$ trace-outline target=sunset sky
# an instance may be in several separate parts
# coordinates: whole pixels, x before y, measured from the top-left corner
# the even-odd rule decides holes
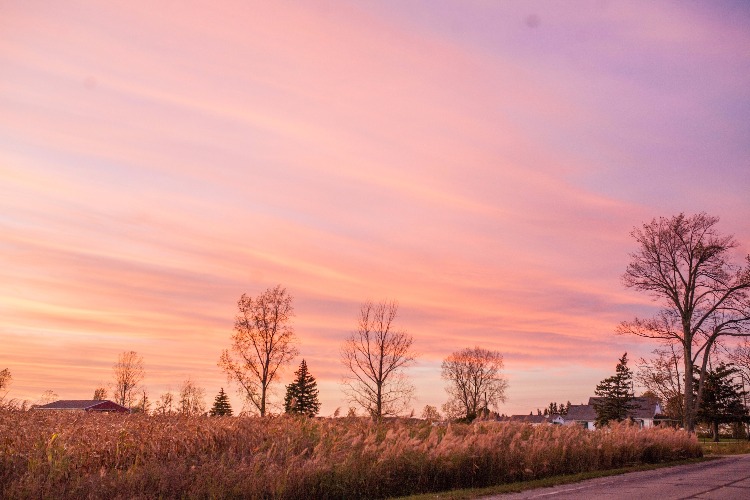
[[[626,350],[633,361],[657,346],[641,339],[614,335],[617,323],[655,310],[650,298],[622,287],[621,278],[635,245],[628,232],[655,217],[706,211],[721,218],[719,229],[738,238],[737,261],[750,252],[750,6],[744,1],[683,2],[344,1],[204,2],[200,1],[36,2],[0,1],[0,367],[14,376],[8,396],[35,402],[48,389],[65,399],[90,399],[96,387],[110,382],[117,354],[132,349],[144,356],[148,392],[153,399],[190,376],[206,389],[208,405],[223,386],[238,409],[241,400],[216,364],[229,342],[238,298],[281,284],[293,295],[300,354],[276,387],[279,396],[302,357],[319,383],[323,416],[348,407],[341,389],[339,349],[365,299],[399,301],[398,325],[413,335],[419,362],[408,372],[416,386],[415,411],[446,401],[439,363],[451,352],[476,345],[503,352],[510,387],[502,413],[527,413],[552,401],[584,402]]]

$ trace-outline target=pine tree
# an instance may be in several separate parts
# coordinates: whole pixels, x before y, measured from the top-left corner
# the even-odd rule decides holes
[[[318,413],[320,406],[318,395],[317,383],[314,377],[309,374],[304,358],[295,374],[295,380],[286,387],[285,405],[284,405],[286,413],[304,414],[310,417],[314,416]]]
[[[210,416],[232,416],[232,409],[230,404],[229,399],[223,388],[221,388],[219,394],[216,396],[214,404],[210,412]]]
[[[616,367],[616,374],[603,380],[596,386],[595,394],[599,397],[595,399],[593,405],[597,415],[596,422],[596,427],[601,427],[606,425],[611,421],[621,421],[627,418],[629,411],[634,408],[632,401],[634,397],[632,386],[632,372],[627,366],[627,352],[620,359]]]
[[[741,383],[736,383],[734,379],[739,370],[731,364],[720,363],[716,369],[706,373],[705,377],[703,397],[697,413],[697,418],[711,424],[714,441],[719,442],[719,424],[748,421],[748,411],[743,404],[743,400],[746,394]],[[694,380],[694,387],[697,392],[698,380]]]

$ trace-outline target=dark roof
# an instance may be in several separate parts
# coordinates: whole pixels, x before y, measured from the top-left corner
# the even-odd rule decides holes
[[[533,423],[545,423],[548,421],[548,417],[544,415],[511,415],[513,416],[500,417],[499,420],[502,421]]]
[[[596,413],[592,405],[572,405],[567,409],[567,414],[562,417],[567,421],[596,421]]]
[[[628,417],[635,419],[652,419],[660,412],[659,401],[657,398],[649,397],[636,397],[631,402],[635,407],[628,412]],[[596,397],[589,397],[589,405],[593,405],[594,403],[599,401],[604,398]]]
[[[128,412],[131,411],[127,408],[111,401],[107,400],[60,400],[55,402],[35,407],[38,410],[72,410]]]

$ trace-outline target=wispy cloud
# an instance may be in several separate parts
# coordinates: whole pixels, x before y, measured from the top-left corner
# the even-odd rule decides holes
[[[421,357],[415,372],[422,404],[440,404],[439,363],[451,351],[477,344],[504,351],[512,388],[509,413],[563,399],[570,386],[556,375],[546,390],[538,382],[566,366],[582,395],[611,370],[624,347],[646,353],[650,346],[612,335],[616,322],[653,307],[648,299],[623,290],[619,281],[631,248],[629,229],[655,216],[704,210],[722,217],[722,228],[749,242],[748,192],[750,38],[742,21],[749,13],[726,2],[699,7],[674,4],[531,4],[382,2],[373,4],[283,2],[227,5],[155,5],[143,2],[105,6],[83,1],[65,5],[16,4],[0,6],[0,307],[5,354],[0,363],[13,371],[16,397],[33,398],[49,387],[66,397],[84,397],[109,376],[118,352],[134,348],[146,357],[148,387],[156,394],[192,374],[213,392],[226,383],[215,362],[228,343],[238,298],[281,283],[294,295],[300,350],[324,388],[324,414],[344,404],[336,385],[342,374],[337,351],[364,299],[395,298],[401,303],[400,325],[412,332]]]

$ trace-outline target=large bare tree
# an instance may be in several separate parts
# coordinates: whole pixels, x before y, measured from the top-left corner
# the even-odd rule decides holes
[[[357,328],[345,341],[341,349],[341,360],[347,371],[343,382],[344,390],[350,401],[365,409],[373,419],[378,419],[390,415],[397,415],[406,409],[413,395],[413,387],[402,370],[415,362],[415,354],[412,350],[413,337],[405,331],[396,329],[393,323],[398,313],[398,304],[394,301],[384,301],[376,304],[368,300],[360,307]]]
[[[144,377],[144,367],[143,358],[136,351],[127,351],[120,354],[117,361],[113,367],[113,395],[115,402],[123,406],[130,408],[136,403],[137,391],[141,382]]]
[[[218,364],[226,373],[230,382],[235,382],[239,384],[240,393],[257,409],[261,416],[265,416],[267,412],[267,399],[270,385],[277,379],[279,369],[290,362],[297,354],[294,331],[290,321],[293,315],[292,297],[279,285],[266,291],[254,299],[243,293],[238,302],[238,315],[236,316],[231,348],[223,351]]]
[[[507,388],[507,380],[501,373],[503,366],[503,355],[499,352],[478,347],[461,349],[453,353],[442,362],[442,378],[449,382],[446,390],[450,399],[442,406],[444,411],[450,418],[463,418],[467,420],[472,420],[477,417],[482,409],[497,408],[500,403],[505,401],[505,392]]]
[[[670,218],[660,218],[633,230],[631,234],[638,243],[638,250],[631,255],[631,260],[623,277],[624,286],[648,293],[663,307],[654,317],[623,322],[618,328],[618,333],[626,333],[680,344],[683,351],[684,377],[683,387],[692,387],[694,371],[698,369],[699,381],[697,395],[690,390],[684,390],[684,426],[690,432],[694,431],[696,411],[700,405],[709,357],[716,342],[725,336],[750,336],[750,255],[744,267],[730,262],[730,252],[739,245],[732,236],[720,234],[717,229],[718,218],[701,213],[693,216],[678,215]]]

